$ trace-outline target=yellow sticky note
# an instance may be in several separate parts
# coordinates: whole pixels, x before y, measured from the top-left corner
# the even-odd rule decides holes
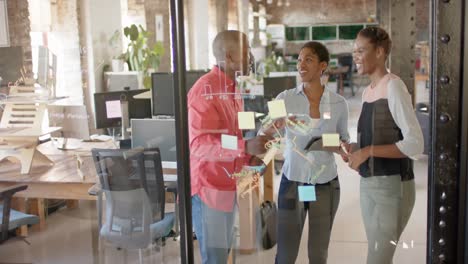
[[[222,148],[227,149],[233,150],[237,150],[238,148],[238,138],[235,136],[223,134],[221,136],[221,140]]]
[[[255,129],[255,113],[253,112],[238,112],[238,119],[239,129]]]
[[[335,133],[331,134],[322,134],[323,147],[339,147],[340,145],[340,143],[339,134]]]
[[[284,100],[276,100],[268,102],[269,114],[269,116],[273,119],[285,117],[287,116],[286,108],[285,105]]]

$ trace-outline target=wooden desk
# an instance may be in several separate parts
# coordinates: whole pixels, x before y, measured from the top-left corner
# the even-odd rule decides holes
[[[37,212],[33,212],[40,217],[39,229],[45,228],[45,217],[43,199],[50,199],[81,200],[96,200],[96,196],[89,195],[88,190],[97,183],[97,176],[90,150],[93,148],[117,148],[112,142],[81,142],[78,149],[70,151],[65,151],[57,149],[51,141],[38,146],[38,150],[48,156],[54,163],[54,165],[46,164],[34,164],[29,174],[20,174],[20,164],[16,162],[4,161],[0,162],[0,188],[7,187],[21,183],[28,185],[28,189],[15,195],[16,198],[37,198]],[[84,177],[82,179],[79,173],[77,166],[77,154],[82,161],[81,171]],[[16,202],[16,208],[20,210],[26,208],[25,202],[20,200]],[[163,169],[164,174],[177,174],[176,169]],[[69,202],[69,206],[76,206],[76,202]]]
[[[34,164],[29,174],[20,174],[19,168],[20,164],[7,161],[0,162],[0,188],[22,183],[29,185],[27,190],[17,193],[15,205],[16,209],[23,211],[27,208],[25,198],[32,201],[33,210],[32,212],[40,217],[40,222],[37,228],[40,230],[46,228],[45,219],[44,199],[61,199],[70,200],[66,205],[75,206],[74,200],[94,200],[98,197],[88,194],[88,190],[97,183],[97,176],[90,150],[93,148],[115,148],[116,146],[111,142],[92,142],[94,143],[84,142],[80,143],[80,148],[70,151],[65,151],[57,149],[51,141],[38,146],[39,150],[50,158],[56,164],[52,166],[49,164]],[[245,253],[252,252],[256,249],[256,217],[255,210],[263,200],[268,200],[273,201],[273,178],[274,172],[273,161],[268,166],[263,178],[264,182],[264,193],[263,198],[258,196],[258,189],[253,196],[247,196],[241,200],[239,206],[241,223],[240,228],[240,241]],[[81,169],[84,176],[82,180],[77,170],[77,159],[76,155],[79,155],[83,162]],[[163,168],[164,174],[178,174],[175,168]],[[22,228],[22,235],[27,235],[27,227]]]

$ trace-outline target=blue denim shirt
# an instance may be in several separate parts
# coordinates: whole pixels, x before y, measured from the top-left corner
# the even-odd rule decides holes
[[[304,149],[311,138],[320,136],[325,133],[338,133],[341,141],[349,142],[348,119],[349,112],[347,103],[343,97],[325,88],[320,103],[319,109],[321,117],[315,127],[307,135],[295,133],[286,126],[285,133],[286,144],[284,152],[285,161],[283,167],[283,174],[290,180],[305,183],[325,183],[334,179],[337,175],[337,171],[334,154],[326,151],[311,151],[306,153]],[[309,102],[303,90],[303,84],[294,89],[287,90],[278,95],[276,99],[284,99],[286,108],[288,114],[301,114],[309,115]],[[305,159],[302,155],[306,156]]]

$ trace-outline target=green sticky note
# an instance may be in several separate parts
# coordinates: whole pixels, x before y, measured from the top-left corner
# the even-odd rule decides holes
[[[340,145],[340,141],[339,134],[335,133],[330,133],[332,134],[322,134],[323,147],[339,147]]]
[[[309,186],[298,186],[298,191],[299,201],[304,202],[312,201],[316,201],[316,195],[315,186],[311,185],[307,185]]]

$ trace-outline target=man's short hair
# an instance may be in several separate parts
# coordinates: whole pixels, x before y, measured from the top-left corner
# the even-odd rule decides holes
[[[212,49],[213,47],[213,54],[218,62],[224,60],[226,53],[232,51],[239,50],[243,43],[244,37],[246,40],[246,35],[240,31],[234,30],[227,30],[218,33],[213,42]]]

